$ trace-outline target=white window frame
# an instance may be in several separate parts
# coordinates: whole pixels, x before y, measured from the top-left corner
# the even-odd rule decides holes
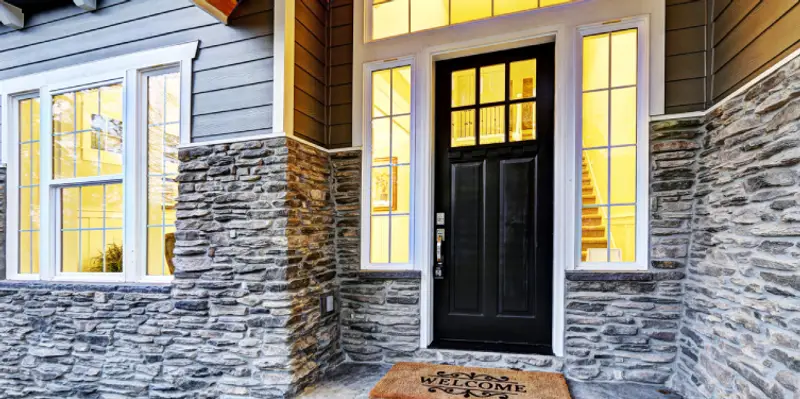
[[[155,71],[169,70],[180,73],[180,145],[190,143],[192,60],[196,57],[199,42],[195,41],[177,45],[129,54],[89,63],[0,81],[0,103],[2,107],[2,151],[2,162],[7,164],[7,197],[6,240],[7,280],[30,280],[121,283],[119,282],[169,283],[173,276],[148,276],[146,269],[146,232],[147,102],[147,76]],[[123,86],[123,173],[118,175],[81,178],[61,179],[56,183],[52,183],[52,125],[51,105],[53,94],[121,82]],[[71,185],[96,182],[101,184],[124,180],[123,217],[124,266],[122,273],[61,273],[58,213],[59,188]],[[17,216],[20,210],[19,198],[16,194],[19,176],[17,109],[19,100],[38,97],[40,102],[40,245],[38,274],[21,274],[18,269],[19,248],[18,235],[19,222]]]
[[[414,61],[414,57],[405,57],[385,62],[376,62],[364,64],[364,75],[363,110],[364,142],[362,154],[361,199],[361,270],[414,270],[415,227],[416,191],[415,186],[417,169],[416,164],[416,127],[415,93],[416,89]],[[371,245],[371,214],[372,128],[372,72],[406,66],[411,67],[410,140],[410,154],[409,227],[409,260],[405,263],[372,263],[370,255]]]
[[[622,19],[618,22],[586,25],[578,27],[576,50],[576,65],[575,69],[576,89],[575,97],[576,101],[575,122],[576,131],[575,148],[575,188],[576,195],[575,208],[575,265],[577,270],[616,271],[630,271],[647,270],[649,263],[648,249],[649,245],[649,191],[649,132],[648,125],[649,121],[650,97],[649,87],[650,81],[649,58],[649,19],[646,15]],[[580,198],[582,179],[580,178],[582,153],[583,78],[583,37],[628,29],[637,29],[637,80],[636,84],[637,94],[636,172],[635,262],[582,262],[581,257],[581,220],[582,202]]]

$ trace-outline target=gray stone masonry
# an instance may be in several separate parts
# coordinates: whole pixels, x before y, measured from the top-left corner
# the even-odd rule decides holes
[[[728,101],[707,116],[697,162],[698,173],[693,202],[694,214],[684,306],[675,387],[690,398],[757,398],[788,399],[800,397],[800,59],[794,59],[742,94]]]
[[[185,148],[179,152],[180,163],[174,282],[164,286],[0,282],[0,398],[88,397],[127,398],[290,398],[344,359],[339,343],[338,313],[323,315],[318,302],[321,295],[336,295],[333,204],[330,195],[330,170],[328,154],[292,140],[277,139]]]

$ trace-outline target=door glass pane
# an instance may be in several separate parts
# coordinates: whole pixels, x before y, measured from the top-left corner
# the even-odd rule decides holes
[[[393,181],[393,188],[397,193],[397,197],[396,206],[393,207],[392,212],[395,213],[409,213],[410,211],[410,166],[406,165],[398,166],[393,167],[394,171],[392,172],[395,183]]]
[[[505,107],[501,105],[502,106],[486,107],[480,109],[480,144],[486,144],[501,143],[505,141]]]
[[[449,0],[411,0],[411,32],[427,29],[444,26],[449,23]]]
[[[637,110],[636,87],[611,90],[611,145],[617,145],[636,144],[637,122]]]
[[[636,146],[626,146],[626,147],[611,148],[611,177],[612,181],[611,190],[611,203],[617,204],[624,203],[634,203],[636,199]]]
[[[391,263],[408,263],[410,258],[409,255],[409,216],[391,216]]]
[[[451,97],[452,107],[457,107],[473,105],[475,104],[475,70],[473,69],[457,71],[452,73],[452,90]]]
[[[520,103],[512,104],[509,111],[509,141],[514,142],[532,140],[536,140],[536,123],[535,102]]]
[[[630,29],[611,33],[611,65],[612,69],[611,74],[611,85],[615,87],[627,85],[635,85],[637,77],[637,29]]]
[[[371,233],[370,242],[370,259],[371,263],[389,263],[389,216],[372,216],[370,229]]]
[[[372,122],[372,161],[373,165],[382,165],[390,163],[391,143],[391,128],[390,126],[392,118],[388,118],[374,119]]]
[[[610,251],[610,261],[615,262],[635,262],[636,232],[635,226],[636,220],[636,206],[612,206],[610,212],[610,236],[611,240]]]
[[[505,64],[499,64],[480,68],[480,102],[483,104],[503,101],[505,98],[505,88],[506,84],[505,73]]]
[[[607,149],[598,149],[596,150],[587,150],[583,152],[584,156],[584,161],[582,171],[582,186],[586,195],[587,190],[592,197],[595,204],[607,204],[609,196],[609,172],[608,155],[609,153]]]
[[[378,167],[372,168],[372,187],[371,191],[372,197],[372,214],[385,213],[389,213],[397,203],[397,190],[392,190],[393,181],[397,181],[397,171],[396,167],[387,167]]]
[[[583,90],[591,90],[607,88],[609,84],[609,34],[598,34],[600,35],[586,36],[583,40]]]
[[[391,90],[392,102],[392,115],[396,115],[409,114],[411,111],[410,107],[411,101],[411,70],[409,65],[404,67],[394,68],[391,70],[392,74]]]
[[[510,99],[532,98],[536,96],[536,59],[532,59],[530,60],[518,61],[510,64]]]
[[[451,1],[451,23],[453,24],[491,17],[492,15],[492,0],[459,0],[457,1]]]
[[[475,110],[463,110],[461,111],[451,112],[451,146],[454,147],[468,146],[475,145]]]
[[[65,188],[61,190],[61,271],[66,272],[119,273],[123,271],[122,220],[122,184],[104,184]]]
[[[582,129],[583,133],[583,147],[588,148],[606,146],[608,145],[608,120],[609,116],[608,111],[608,91],[601,91],[597,92],[583,93]]]
[[[581,215],[581,260],[587,262],[606,262],[608,259],[608,207],[589,207],[585,206],[582,210]]]
[[[537,8],[537,0],[494,0],[494,14],[499,15],[532,9]]]
[[[372,73],[372,117],[374,118],[391,115],[391,70],[387,69],[387,70],[376,71]]]
[[[410,140],[411,120],[410,116],[402,116],[392,118],[392,131],[391,138],[392,145],[391,154],[392,162],[396,164],[406,164],[410,162]]]
[[[379,39],[403,34],[409,32],[409,0],[373,0],[373,22],[372,20],[373,39]]]

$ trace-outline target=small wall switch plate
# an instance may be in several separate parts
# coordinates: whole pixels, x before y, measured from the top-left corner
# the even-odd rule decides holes
[[[235,230],[231,230],[230,232],[229,230],[229,237],[232,238],[236,238],[236,234],[237,235]]]
[[[326,310],[327,312],[331,312],[334,311],[334,298],[332,295],[328,295],[326,298]]]

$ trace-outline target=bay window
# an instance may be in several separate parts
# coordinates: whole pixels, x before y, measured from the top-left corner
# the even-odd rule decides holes
[[[646,116],[646,97],[642,64],[645,60],[645,40],[641,37],[644,31],[635,21],[581,31],[580,101],[580,175],[578,191],[580,200],[580,249],[579,262],[582,268],[609,269],[627,268],[634,269],[646,268],[646,183],[647,165],[646,138],[647,130],[642,123]]]
[[[7,268],[10,279],[30,279],[92,281],[168,281],[174,272],[175,223],[178,186],[178,146],[188,138],[191,60],[196,52],[197,42],[171,47],[0,82],[4,116],[11,122],[3,125],[3,141],[8,169]]]

